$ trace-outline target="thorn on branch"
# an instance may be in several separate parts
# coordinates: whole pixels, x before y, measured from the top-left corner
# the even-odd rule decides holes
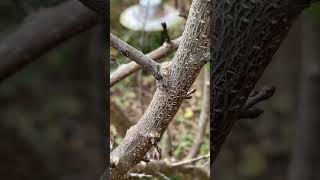
[[[167,26],[166,22],[162,22],[161,24],[163,28],[163,31],[165,38],[166,43],[171,44],[172,42],[169,35],[167,30]]]
[[[192,89],[188,91],[184,98],[185,99],[191,99],[193,94],[196,92],[196,89]]]

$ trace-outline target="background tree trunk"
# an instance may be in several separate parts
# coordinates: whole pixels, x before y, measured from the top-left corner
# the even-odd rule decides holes
[[[294,143],[294,147],[292,157],[292,161],[289,168],[289,180],[317,180],[320,176],[320,145],[319,141],[320,137],[320,120],[319,122],[320,113],[319,109],[320,105],[320,54],[319,50],[320,34],[320,27],[306,15],[303,16],[302,47],[302,52],[300,82],[300,87],[296,128],[296,139]]]

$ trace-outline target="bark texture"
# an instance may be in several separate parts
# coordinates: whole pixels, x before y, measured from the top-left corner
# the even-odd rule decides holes
[[[310,1],[292,0],[246,0],[242,1],[232,0],[215,0],[212,19],[212,38],[211,55],[212,59],[211,80],[211,113],[210,117],[211,121],[211,150],[212,154],[211,163],[212,165],[221,147],[232,127],[249,95],[278,48],[282,41],[286,36],[292,24],[303,9],[310,5]]]
[[[122,143],[117,148],[112,151],[110,155],[111,175],[111,179],[121,179],[127,171],[142,160],[147,151],[159,141],[171,121],[175,115],[200,70],[207,61],[207,57],[204,56],[208,51],[209,44],[210,18],[212,7],[212,1],[195,0],[193,2],[183,35],[181,44],[172,61],[161,65],[160,71],[163,77],[163,78],[157,81],[157,89],[152,100],[147,109],[137,124],[131,127],[128,131]]]
[[[61,43],[77,34],[86,30],[101,22],[101,21],[95,13],[82,6],[77,0],[70,0],[56,7],[41,9],[27,17],[24,22],[17,31],[11,34],[2,41],[0,45],[0,81],[1,81],[22,68],[33,60]]]

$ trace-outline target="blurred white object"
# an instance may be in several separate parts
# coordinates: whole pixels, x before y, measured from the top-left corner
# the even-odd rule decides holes
[[[180,22],[183,22],[183,18],[179,17],[179,12],[173,7],[161,4],[161,0],[139,0],[139,4],[131,6],[122,13],[120,17],[120,23],[127,28],[136,31],[142,31],[140,30],[149,31],[161,31],[162,29],[161,23],[166,22],[168,28],[173,26]]]

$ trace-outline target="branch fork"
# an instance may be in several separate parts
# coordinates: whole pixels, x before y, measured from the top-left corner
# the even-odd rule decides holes
[[[153,75],[157,80],[161,80],[162,79],[162,75],[160,72],[160,64],[150,58],[142,53],[142,52],[131,46],[122,40],[111,33],[110,34],[110,45],[117,50],[122,54],[138,64],[145,70]]]

